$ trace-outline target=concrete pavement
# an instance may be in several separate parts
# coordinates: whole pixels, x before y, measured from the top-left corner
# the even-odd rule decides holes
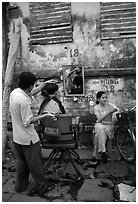
[[[61,177],[61,182],[54,182],[54,189],[48,192],[47,198],[42,198],[37,195],[29,196],[28,193],[33,184],[32,178],[30,178],[31,183],[27,190],[22,193],[15,193],[14,188],[14,178],[15,172],[14,165],[14,161],[9,161],[13,159],[10,153],[7,158],[6,162],[8,162],[4,165],[3,172],[3,177],[2,202],[70,202],[74,201],[81,202],[87,201],[85,202],[112,202],[120,200],[120,193],[117,184],[127,182],[133,186],[135,182],[135,165],[129,165],[125,162],[120,160],[120,156],[116,148],[113,149],[114,161],[106,164],[101,164],[96,167],[90,165],[89,161],[92,157],[92,150],[85,148],[79,148],[77,151],[80,156],[82,163],[77,164],[81,172],[84,177],[84,180],[77,180],[76,175],[76,173],[74,169],[70,163],[64,164],[57,168],[55,168],[47,174],[47,177],[55,179]],[[51,150],[43,150],[43,155],[46,159]],[[65,175],[71,176],[72,179],[76,178],[73,182],[70,182],[69,179],[65,179]],[[135,193],[133,196],[133,200],[135,200]]]

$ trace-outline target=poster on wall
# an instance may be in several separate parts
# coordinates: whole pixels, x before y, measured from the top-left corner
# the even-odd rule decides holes
[[[63,84],[64,92],[64,96],[84,96],[85,92],[84,87],[84,67],[80,65],[67,65],[63,67]]]

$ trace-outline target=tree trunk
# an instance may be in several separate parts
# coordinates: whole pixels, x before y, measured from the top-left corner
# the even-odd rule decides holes
[[[5,86],[4,89],[3,94],[2,109],[2,160],[4,163],[5,159],[5,151],[7,136],[7,123],[8,117],[9,101],[9,96],[11,91],[11,87],[9,86]]]
[[[2,160],[4,163],[5,159],[5,151],[7,136],[7,125],[9,109],[9,98],[11,90],[12,80],[13,79],[14,67],[17,58],[18,48],[19,50],[20,38],[20,32],[21,22],[20,18],[14,20],[11,25],[10,36],[10,46],[7,63],[6,71],[5,76],[5,80],[3,93],[2,106]]]

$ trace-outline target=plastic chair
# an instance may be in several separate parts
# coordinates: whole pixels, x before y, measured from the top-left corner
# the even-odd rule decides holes
[[[75,162],[73,157],[77,158],[77,160],[80,160],[80,158],[78,154],[74,150],[78,148],[78,128],[75,124],[75,126],[72,125],[72,116],[68,114],[61,114],[58,118],[57,120],[53,120],[52,118],[48,117],[43,118],[40,123],[39,134],[42,146],[42,148],[47,149],[52,149],[52,151],[50,154],[48,158],[48,160],[45,166],[45,170],[46,172],[51,165],[56,157],[61,153],[61,155],[66,155],[69,160],[80,178],[81,176],[81,174]]]

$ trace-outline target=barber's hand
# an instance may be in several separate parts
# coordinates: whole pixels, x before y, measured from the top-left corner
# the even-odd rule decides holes
[[[57,116],[56,118],[55,114],[48,112],[46,112],[42,114],[44,118],[45,117],[49,117],[54,120],[57,120]]]
[[[49,79],[51,80],[48,80],[44,82],[45,84],[50,83],[56,83],[57,81],[53,79]]]
[[[72,71],[75,72],[79,69],[77,68],[76,68]]]
[[[80,71],[80,68],[75,68],[76,71]]]

